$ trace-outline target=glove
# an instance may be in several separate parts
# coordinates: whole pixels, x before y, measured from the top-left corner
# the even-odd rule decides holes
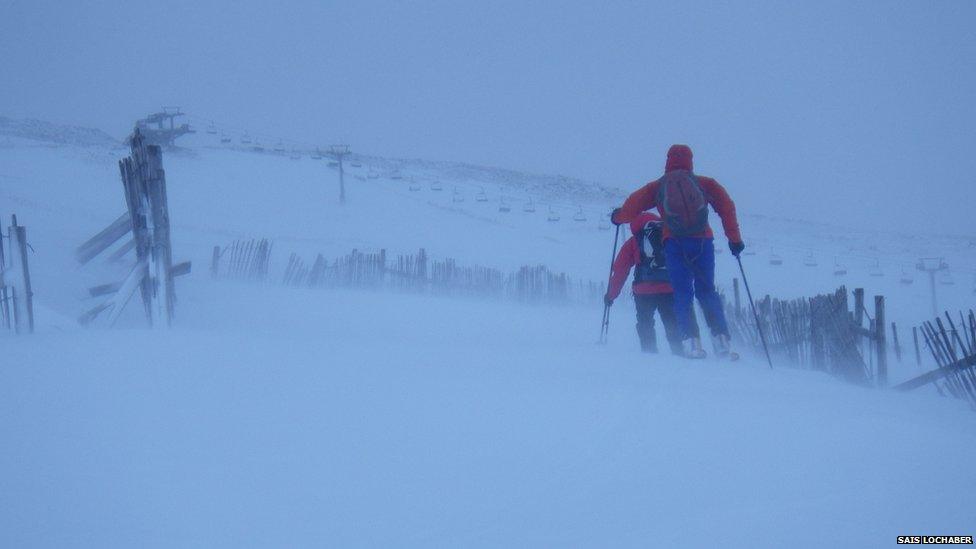
[[[740,253],[746,248],[743,242],[735,242],[729,241],[729,247],[731,252],[735,257],[739,257]]]
[[[608,294],[604,296],[604,302],[606,307],[608,307],[612,306],[614,299],[609,296],[609,294]]]
[[[621,225],[623,222],[619,220],[619,216],[621,209],[622,208],[615,208],[612,212],[610,218],[612,223],[617,226]]]

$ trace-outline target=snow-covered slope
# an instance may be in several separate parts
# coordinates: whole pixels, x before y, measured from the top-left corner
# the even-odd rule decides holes
[[[177,256],[194,262],[198,277],[207,270],[213,245],[224,245],[238,238],[268,238],[276,242],[271,271],[280,275],[289,254],[337,256],[352,250],[386,250],[392,255],[424,249],[433,257],[509,270],[525,265],[543,264],[581,280],[605,281],[613,237],[605,215],[626,196],[626,191],[563,177],[522,174],[508,170],[420,160],[400,160],[354,155],[346,161],[347,203],[338,202],[338,170],[325,159],[289,159],[290,154],[256,153],[238,146],[221,146],[206,134],[196,135],[189,148],[165,154]],[[842,284],[886,296],[890,320],[909,327],[931,316],[928,278],[913,267],[920,257],[945,257],[953,269],[936,285],[941,307],[969,307],[976,291],[976,245],[968,238],[925,234],[924,227],[893,219],[890,225],[853,229],[821,219],[817,222],[753,212],[750,205],[756,189],[726,181],[737,203],[748,248],[744,261],[755,294],[789,298],[831,291]],[[47,134],[98,133],[43,124],[45,131],[25,137],[0,137],[0,216],[16,212],[29,228],[35,250],[44,250],[33,257],[40,304],[73,318],[89,305],[83,299],[87,287],[121,277],[121,268],[97,263],[79,270],[70,255],[75,247],[124,211],[116,162],[126,151],[101,145],[65,146],[46,139]],[[739,270],[719,236],[717,283],[726,290]],[[915,373],[895,369],[894,379]],[[784,264],[770,265],[776,255]],[[614,314],[630,316],[619,307]]]
[[[196,280],[181,286],[182,321],[173,331],[105,330],[50,332],[4,342],[0,373],[0,509],[0,546],[9,547],[716,547],[883,547],[907,533],[965,533],[972,525],[971,499],[976,476],[968,462],[976,445],[972,414],[961,403],[854,388],[809,372],[749,363],[679,362],[639,355],[628,322],[613,326],[609,347],[594,346],[595,315],[486,302],[253,287]]]
[[[0,215],[15,213],[29,231],[39,322],[36,336],[16,338],[0,332],[0,437],[6,442],[0,465],[0,547],[109,546],[822,546],[888,546],[899,533],[963,533],[973,525],[968,507],[976,477],[964,461],[976,448],[973,414],[962,404],[924,391],[907,396],[855,388],[816,373],[785,368],[769,371],[761,361],[692,363],[638,354],[630,304],[621,301],[613,310],[610,345],[595,347],[599,307],[526,307],[472,300],[284,288],[210,281],[207,272],[212,247],[240,238],[267,237],[276,241],[272,273],[280,273],[288,253],[340,255],[353,248],[407,253],[424,246],[432,256],[507,269],[540,263],[582,279],[605,278],[614,233],[599,224],[624,193],[579,181],[443,163],[355,157],[348,164],[346,205],[339,205],[337,173],[326,161],[201,146],[164,154],[177,259],[193,259],[194,273],[177,281],[179,321],[173,331],[145,330],[134,313],[118,328],[80,328],[71,320],[90,305],[85,288],[117,278],[122,268],[97,260],[83,269],[74,264],[73,249],[124,211],[116,162],[126,151],[99,145],[58,145],[21,136],[0,136]],[[928,317],[927,289],[918,275],[912,286],[899,285],[900,266],[930,252],[952,258],[957,284],[939,287],[945,305],[970,303],[973,282],[959,275],[976,264],[965,238],[899,236],[899,230],[855,231],[830,225],[750,215],[748,191],[736,194],[747,244],[759,253],[745,257],[754,291],[788,297],[829,290],[841,282],[886,295],[893,318],[908,325]],[[730,281],[736,268],[727,252],[719,257],[720,280]],[[894,382],[915,372],[907,364],[891,373]],[[835,257],[850,270],[844,278],[833,275]],[[886,276],[870,277],[875,257]],[[772,252],[784,258],[782,267],[768,264]],[[802,265],[812,251],[818,266]]]

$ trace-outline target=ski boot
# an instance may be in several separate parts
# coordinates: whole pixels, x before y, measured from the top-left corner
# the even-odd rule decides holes
[[[707,355],[702,347],[700,338],[690,338],[682,341],[683,353],[686,358],[695,359],[704,359]]]
[[[714,351],[717,357],[735,361],[739,359],[739,355],[731,349],[731,343],[728,335],[721,334],[712,337]]]

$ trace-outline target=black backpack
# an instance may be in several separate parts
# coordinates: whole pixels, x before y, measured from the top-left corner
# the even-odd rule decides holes
[[[665,259],[663,240],[663,227],[661,222],[651,222],[646,224],[644,228],[634,236],[638,245],[640,260],[635,270],[634,283],[653,282],[669,282],[670,280]]]

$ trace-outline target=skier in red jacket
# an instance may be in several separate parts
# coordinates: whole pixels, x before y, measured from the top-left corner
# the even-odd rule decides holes
[[[661,318],[672,354],[682,355],[682,340],[677,328],[674,307],[674,296],[664,255],[663,228],[660,218],[653,213],[645,212],[638,215],[630,224],[633,236],[625,242],[613,263],[610,284],[604,301],[609,307],[619,295],[632,268],[636,267],[632,287],[637,313],[636,327],[642,350],[651,353],[658,353],[654,315],[656,310]],[[689,325],[694,337],[698,337],[698,327],[692,309]]]
[[[735,206],[725,189],[715,179],[693,174],[692,150],[687,145],[673,145],[668,152],[664,176],[633,192],[611,218],[615,224],[632,221],[643,211],[656,207],[664,222],[663,235],[670,279],[674,292],[674,307],[685,353],[689,358],[703,358],[705,354],[699,338],[691,330],[689,320],[693,297],[697,298],[702,307],[712,333],[715,349],[719,355],[736,357],[731,351],[729,333],[721,301],[714,287],[714,257],[713,234],[707,219],[709,205],[719,214],[733,255],[738,257],[744,248],[737,221]]]

